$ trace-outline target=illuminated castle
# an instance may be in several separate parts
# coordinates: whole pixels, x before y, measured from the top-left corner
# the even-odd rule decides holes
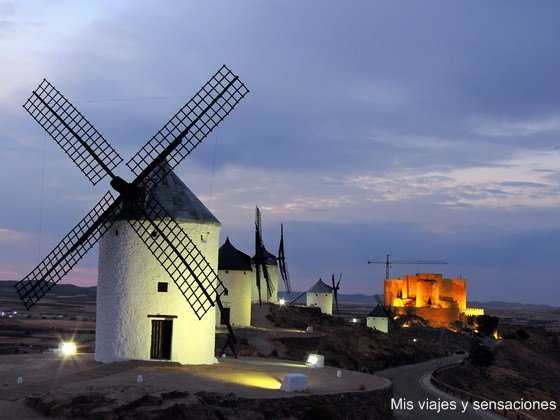
[[[414,314],[426,319],[432,326],[448,326],[451,322],[464,320],[467,315],[483,315],[483,309],[467,308],[466,289],[466,279],[458,278],[444,279],[442,274],[428,273],[418,273],[414,275],[404,275],[402,279],[394,278],[385,279],[384,292],[385,305],[392,306],[397,315]]]

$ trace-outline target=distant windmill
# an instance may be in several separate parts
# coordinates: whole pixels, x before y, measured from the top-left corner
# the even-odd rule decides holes
[[[281,224],[281,233],[278,254],[278,260],[279,270],[283,281],[285,286],[286,293],[292,292],[292,290],[288,268],[285,256],[284,245],[283,228],[283,224]]]
[[[119,195],[115,198],[111,192],[106,193],[101,200],[31,273],[15,285],[18,295],[28,310],[35,304],[76,265],[81,258],[116,224],[120,227],[133,230],[165,270],[189,305],[198,321],[216,304],[223,310],[220,297],[224,292],[223,286],[205,256],[153,193],[159,184],[174,176],[172,170],[197,147],[202,140],[224,119],[249,91],[241,81],[226,66],[222,66],[211,78],[127,164],[137,178],[128,183],[113,173],[122,159],[103,137],[67,99],[45,78],[23,106],[60,146],[94,185],[107,175],[111,178],[110,185]],[[131,327],[135,328],[143,322],[131,308],[118,300],[131,298],[130,292],[109,284],[107,293],[110,304],[126,311],[100,332],[99,317],[96,333],[121,344],[119,333],[129,337],[136,333]],[[171,320],[162,320],[156,332],[157,337],[165,337],[163,348],[155,349],[164,357],[171,352]],[[120,348],[115,350],[115,361],[129,356]],[[142,288],[147,279],[140,279],[135,292],[152,293]],[[98,313],[102,309],[98,300]],[[148,314],[148,319],[158,314]],[[229,328],[230,336],[234,332]]]
[[[275,283],[277,288],[277,271],[275,271],[276,280],[272,277],[269,268],[276,267],[277,263],[276,257],[268,252],[265,247],[262,236],[262,223],[260,209],[256,205],[255,216],[255,253],[253,260],[255,267],[256,293],[257,291],[259,305],[262,305],[262,298],[263,278],[266,286],[266,301],[276,301],[273,297],[276,290]]]
[[[339,313],[338,298],[338,291],[340,287],[341,277],[342,277],[342,273],[340,273],[338,283],[337,281],[335,285],[335,276],[333,272],[332,275],[332,286],[334,301],[335,301],[336,311],[337,315]]]
[[[405,259],[391,260],[391,255],[387,253],[385,261],[368,261],[368,264],[384,264],[386,268],[386,278],[390,278],[390,270],[393,264],[409,264],[416,265],[427,264],[434,265],[447,264],[447,262],[438,260],[425,260]]]

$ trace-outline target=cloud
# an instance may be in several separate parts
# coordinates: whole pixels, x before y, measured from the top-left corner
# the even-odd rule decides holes
[[[177,169],[182,177],[224,223],[224,233],[233,232],[240,243],[251,244],[254,204],[259,204],[274,243],[278,222],[296,223],[299,229],[339,250],[341,245],[330,238],[344,237],[343,271],[351,272],[364,243],[349,235],[377,235],[374,224],[388,227],[382,240],[396,247],[403,236],[421,250],[424,235],[458,235],[498,228],[511,232],[553,228],[558,225],[560,86],[557,82],[560,64],[555,40],[560,39],[557,4],[543,6],[477,3],[477,7],[437,2],[409,3],[404,7],[378,1],[350,5],[333,2],[168,2],[163,8],[160,1],[110,3],[26,2],[0,3],[0,18],[9,34],[0,37],[2,52],[0,98],[0,186],[4,195],[0,218],[4,229],[42,237],[42,249],[54,244],[93,206],[109,187],[106,181],[93,188],[74,165],[20,107],[44,76],[69,97],[127,161],[183,104],[224,61],[246,82],[252,93]],[[12,253],[3,243],[0,253],[20,258],[22,267],[33,266],[36,244],[28,243]],[[312,278],[331,262],[317,254],[311,269],[303,259],[291,266]],[[481,281],[492,281],[494,273],[480,269]],[[122,164],[117,173],[128,180],[131,174]],[[547,262],[548,277],[554,276],[557,266]],[[321,229],[306,230],[306,224],[322,223]],[[355,278],[367,278],[367,271],[360,271]],[[298,241],[311,241],[302,234]],[[382,255],[389,245],[378,248]],[[527,240],[513,235],[511,240]]]

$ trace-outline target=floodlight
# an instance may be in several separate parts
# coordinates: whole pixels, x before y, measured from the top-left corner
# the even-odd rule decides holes
[[[285,305],[286,301],[283,299],[281,299],[278,301],[279,305]]]
[[[75,343],[73,342],[61,342],[59,346],[59,351],[64,357],[74,355],[77,353],[77,347]]]
[[[310,354],[308,357],[306,364],[308,367],[315,368],[320,368],[324,367],[324,357],[323,355],[315,354]]]

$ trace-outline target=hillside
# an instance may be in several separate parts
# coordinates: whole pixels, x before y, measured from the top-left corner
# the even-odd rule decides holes
[[[67,297],[78,296],[85,296],[89,298],[95,299],[97,290],[96,286],[88,287],[82,287],[71,284],[57,284],[47,293],[46,297],[63,296]],[[13,280],[4,280],[0,282],[0,297],[5,298],[12,298],[17,299],[18,297],[14,285],[18,282]]]
[[[325,315],[317,308],[294,306],[278,308],[274,305],[268,305],[269,311],[267,318],[275,328],[303,330],[312,325],[315,338],[311,339],[302,334],[285,337],[272,337],[268,339],[275,345],[272,356],[295,360],[304,360],[307,354],[318,352],[325,356],[325,364],[352,370],[361,370],[365,368],[369,371],[375,371],[389,367],[419,362],[446,355],[454,351],[468,348],[469,340],[466,336],[443,329],[437,329],[426,327],[413,327],[385,334],[366,327],[364,323],[353,323],[341,318]]]
[[[443,372],[439,375],[438,379],[452,386],[490,399],[506,401],[517,401],[522,399],[532,401],[553,401],[560,402],[560,343],[558,334],[552,333],[539,328],[524,328],[531,336],[526,341],[510,340],[503,340],[493,349],[495,356],[494,365],[488,368],[484,374],[467,360],[463,366]],[[558,418],[558,414],[541,412],[531,412],[537,419],[551,419]]]

